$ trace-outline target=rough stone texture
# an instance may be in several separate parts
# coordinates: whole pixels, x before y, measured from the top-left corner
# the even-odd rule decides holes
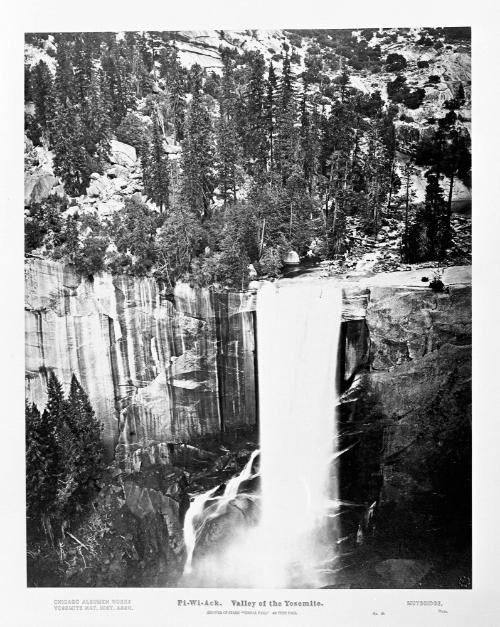
[[[435,293],[429,288],[418,290],[414,288],[404,289],[389,287],[375,287],[371,289],[371,296],[366,318],[372,344],[372,369],[377,370],[390,369],[408,360],[416,360],[438,349],[449,341],[455,344],[470,344],[471,330],[471,289],[466,286],[451,286],[449,293]]]
[[[184,442],[255,423],[253,314],[247,304],[252,300],[246,294],[218,295],[184,285],[178,285],[172,303],[154,280],[97,275],[92,282],[79,277],[69,265],[36,259],[26,263],[26,396],[42,409],[46,402],[46,384],[48,372],[54,371],[67,390],[72,373],[76,374],[88,394],[97,415],[104,423],[104,438],[110,453],[118,440],[126,447],[133,445],[149,446],[159,442]]]
[[[341,421],[347,435],[341,446],[354,445],[342,461],[344,498],[368,504],[376,502],[376,531],[393,539],[416,537],[423,538],[433,534],[454,538],[466,533],[470,521],[471,391],[471,301],[470,268],[450,268],[443,276],[448,292],[436,293],[421,284],[421,274],[429,274],[429,270],[373,276],[363,281],[371,292],[365,318],[370,340],[369,352],[363,355],[358,344],[350,353],[358,373],[341,398]],[[351,531],[355,531],[358,523],[353,520]],[[350,354],[347,349],[345,357],[348,364]]]
[[[28,172],[25,176],[24,187],[24,202],[26,206],[39,202],[49,196],[58,180],[51,172],[42,169],[30,174]]]
[[[110,154],[109,158],[112,163],[122,166],[127,167],[133,166],[136,163],[137,157],[135,148],[122,142],[115,140],[111,140],[110,145]]]

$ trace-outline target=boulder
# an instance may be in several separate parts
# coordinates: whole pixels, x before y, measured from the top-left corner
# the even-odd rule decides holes
[[[129,176],[129,171],[126,167],[116,164],[106,169],[106,173],[109,178],[115,178],[119,177],[125,179]]]
[[[54,175],[44,170],[25,175],[25,187],[24,196],[25,206],[29,206],[33,203],[39,202],[48,197],[51,193],[58,180]]]
[[[283,263],[286,265],[297,265],[301,262],[299,256],[296,251],[289,251],[285,256],[283,259]]]
[[[105,176],[98,175],[94,178],[91,178],[91,182],[87,190],[87,195],[91,197],[104,199],[113,193],[114,193],[115,189],[113,182]]]
[[[115,164],[126,167],[131,167],[136,163],[137,157],[135,148],[122,142],[113,139],[110,143],[110,154],[109,158],[112,163]]]
[[[113,184],[116,190],[121,190],[127,187],[128,183],[128,182],[125,178],[119,177],[117,177],[113,179]]]
[[[167,154],[171,154],[176,155],[182,152],[182,148],[180,146],[176,145],[164,144],[164,149]]]
[[[100,215],[105,216],[109,216],[122,209],[123,207],[123,203],[121,200],[113,199],[109,199],[103,202],[97,202],[96,208]]]

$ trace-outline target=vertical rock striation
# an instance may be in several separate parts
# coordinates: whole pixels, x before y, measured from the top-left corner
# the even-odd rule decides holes
[[[47,375],[53,370],[67,390],[72,373],[76,374],[88,394],[96,413],[104,425],[104,439],[110,454],[118,442],[126,448],[171,442],[184,442],[200,437],[255,424],[254,352],[252,296],[245,293],[217,294],[205,289],[194,289],[186,285],[178,285],[171,300],[153,279],[102,274],[88,280],[81,277],[69,266],[53,261],[33,259],[27,262],[25,271],[26,397],[40,408],[45,407]],[[168,448],[160,446],[156,453],[168,455]]]

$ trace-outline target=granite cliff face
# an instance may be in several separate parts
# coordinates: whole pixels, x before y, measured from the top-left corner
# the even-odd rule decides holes
[[[345,354],[356,371],[342,397],[339,418],[345,435],[344,446],[354,446],[341,461],[342,498],[366,505],[365,515],[347,512],[343,528],[358,544],[370,540],[389,546],[389,558],[396,559],[429,557],[437,572],[445,572],[450,566],[438,561],[432,551],[437,545],[445,553],[453,554],[448,545],[465,546],[470,542],[471,524],[471,301],[470,267],[446,269],[442,278],[448,290],[440,294],[422,286],[421,276],[430,274],[426,271],[387,274],[364,279],[360,283],[369,284],[370,296],[364,321],[369,334],[363,346],[358,343]],[[385,585],[374,570],[375,587]]]
[[[168,299],[154,280],[100,275],[90,281],[78,276],[70,267],[56,262],[34,259],[26,264],[26,393],[28,400],[43,408],[46,401],[46,381],[48,372],[53,370],[66,388],[74,372],[87,392],[97,415],[104,424],[104,438],[110,454],[118,443],[132,451],[140,445],[151,449],[152,456],[168,458],[169,451],[165,443],[185,442],[207,435],[255,424],[254,355],[253,316],[250,305],[253,296],[245,294],[214,294],[207,290],[197,290],[179,284],[172,299]]]

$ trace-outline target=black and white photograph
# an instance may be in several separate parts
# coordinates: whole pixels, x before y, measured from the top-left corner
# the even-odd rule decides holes
[[[430,26],[353,28],[72,32],[26,32],[24,40],[24,151],[26,574],[29,588],[468,589],[472,588],[471,265],[471,25],[432,26],[432,15],[424,15]]]
[[[226,30],[26,33],[24,54],[26,469],[26,566],[28,587],[415,588],[469,589],[472,585],[471,354],[471,28],[465,27],[376,27],[358,29]]]
[[[495,320],[500,301],[497,284],[500,217],[496,190],[500,161],[497,115],[500,9],[487,0],[480,7],[454,2],[305,3],[267,0],[79,3],[25,1],[2,8],[0,130],[0,240],[2,300],[0,306],[0,379],[3,385],[0,607],[6,627],[128,627],[275,626],[491,627],[499,622],[495,573],[499,562],[497,445],[500,435],[496,394],[499,344]]]

